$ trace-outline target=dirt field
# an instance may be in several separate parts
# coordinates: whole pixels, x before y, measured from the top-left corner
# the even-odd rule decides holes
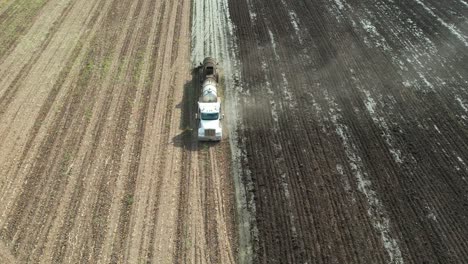
[[[237,243],[235,222],[234,189],[230,175],[229,143],[199,145],[192,134],[194,87],[191,74],[191,1],[109,0],[74,0],[40,1],[13,0],[0,2],[0,150],[0,213],[0,258],[1,262],[80,263],[235,263]]]
[[[372,263],[468,263],[468,1],[411,0],[405,1],[380,0],[192,0],[0,0],[0,263]],[[217,145],[196,142],[194,113],[198,81],[191,70],[206,56],[215,56],[220,62],[226,118],[224,122],[225,139]]]
[[[229,0],[229,7],[236,37],[241,76],[238,92],[240,117],[238,123],[239,147],[243,153],[242,170],[243,183],[253,185],[247,188],[253,217],[254,263],[468,263],[468,66],[468,3],[464,0],[439,1],[433,0],[389,1],[320,0],[314,1],[258,0]]]

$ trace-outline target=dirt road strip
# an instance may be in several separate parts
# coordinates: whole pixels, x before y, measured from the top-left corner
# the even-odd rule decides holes
[[[238,147],[238,139],[237,135],[238,123],[238,108],[237,93],[242,89],[236,81],[240,78],[239,63],[236,45],[236,38],[230,16],[228,1],[196,0],[193,5],[192,22],[192,65],[195,66],[207,56],[211,56],[217,58],[220,62],[224,78],[225,100],[224,110],[226,113],[226,124],[224,128],[228,135],[229,147],[229,153],[224,155],[231,155],[230,168],[230,172],[235,193],[237,223],[238,245],[237,261],[241,263],[250,263],[252,260],[252,234],[255,234],[255,228],[253,224],[252,214],[255,212],[254,205],[251,200],[246,197],[250,187],[246,178],[241,184],[240,171],[241,153]],[[223,256],[228,259],[231,255]]]

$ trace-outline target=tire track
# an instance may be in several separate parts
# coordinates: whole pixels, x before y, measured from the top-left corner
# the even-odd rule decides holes
[[[213,148],[209,148],[209,157],[211,168],[211,179],[213,187],[212,187],[214,195],[215,196],[213,200],[214,206],[216,226],[216,232],[218,244],[218,250],[216,253],[220,260],[220,263],[235,263],[235,258],[233,254],[232,249],[231,241],[225,238],[229,238],[229,227],[228,223],[230,215],[226,211],[227,208],[223,205],[227,204],[226,198],[229,194],[229,192],[226,193],[226,187],[232,182],[227,181],[228,184],[221,182],[224,180],[220,172],[222,171],[219,167],[217,159],[224,154],[220,151],[215,152]]]

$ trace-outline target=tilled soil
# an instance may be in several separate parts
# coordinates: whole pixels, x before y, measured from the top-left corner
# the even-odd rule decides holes
[[[197,86],[191,75],[190,50],[191,1],[186,0],[173,1],[127,0],[79,0],[35,1],[32,6],[29,1],[0,1],[0,191],[0,258],[1,262],[60,263],[158,263],[183,262],[224,263],[235,262],[236,240],[234,210],[234,190],[229,171],[229,144],[199,144],[194,137],[193,105]]]
[[[468,88],[468,30],[467,26],[468,6],[465,0],[358,1],[346,0],[325,1],[245,0],[229,0],[240,66],[238,144],[243,154],[241,176],[248,192],[247,197],[253,217],[252,225],[254,254],[253,263],[468,263]]]

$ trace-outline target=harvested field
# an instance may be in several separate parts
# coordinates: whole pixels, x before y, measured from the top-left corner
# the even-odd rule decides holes
[[[197,262],[224,263],[235,262],[236,240],[234,210],[234,190],[229,171],[229,144],[199,145],[190,132],[194,127],[192,98],[196,88],[192,82],[190,50],[191,1],[109,0],[82,0],[32,1],[0,1],[0,186],[1,191],[0,220],[0,260],[9,262],[50,263],[144,263]]]

